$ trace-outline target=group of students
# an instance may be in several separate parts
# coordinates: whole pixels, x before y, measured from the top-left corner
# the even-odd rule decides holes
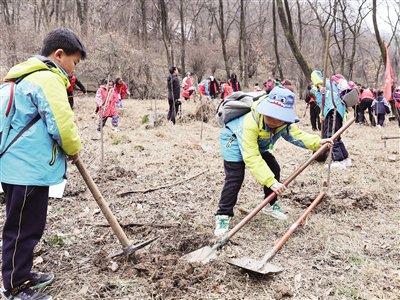
[[[360,124],[366,124],[365,111],[368,111],[369,119],[371,126],[384,126],[385,116],[391,113],[391,107],[389,103],[388,99],[386,99],[382,90],[379,90],[359,85],[361,84],[356,84],[357,88],[359,92],[359,102],[355,110],[356,122]],[[400,85],[393,90],[392,96],[392,100],[396,104],[393,106],[400,114]],[[400,118],[399,120],[399,127],[400,125]]]
[[[367,111],[369,116],[370,125],[379,127],[384,126],[385,116],[391,113],[391,107],[388,100],[386,99],[382,90],[372,89],[350,81],[348,82],[350,89],[356,89],[358,93],[358,102],[354,107],[354,115],[356,119],[355,123],[366,124],[365,112]],[[310,112],[310,121],[312,126],[312,130],[317,131],[321,130],[320,114],[321,110],[320,106],[316,103],[316,97],[313,91],[311,83],[307,88],[305,95],[305,100]],[[392,98],[394,102],[394,107],[400,116],[400,86],[393,89]],[[400,118],[399,120],[399,127],[400,125]]]
[[[169,109],[167,119],[171,121],[174,125],[176,122],[176,117],[181,110],[182,103],[180,99],[189,100],[195,92],[195,89],[191,72],[187,72],[182,81],[182,88],[179,77],[179,71],[177,67],[173,66],[169,70],[169,74],[167,78],[167,85]],[[217,80],[214,76],[210,76],[202,80],[198,85],[198,92],[202,95],[210,99],[214,99],[219,98],[224,99],[233,93],[241,90],[241,86],[237,78],[236,74],[232,73],[227,81],[227,82]]]

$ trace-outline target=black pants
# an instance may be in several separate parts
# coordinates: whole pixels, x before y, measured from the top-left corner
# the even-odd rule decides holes
[[[2,183],[2,187],[5,193],[6,209],[6,217],[3,229],[2,260],[2,278],[5,289],[15,288],[31,278],[31,270],[33,263],[33,252],[35,247],[41,238],[45,228],[47,213],[49,187],[29,186],[14,185]]]
[[[338,131],[342,127],[343,123],[343,119],[339,113],[336,114],[336,118],[334,130],[333,132],[333,109],[328,114],[324,120],[323,134],[323,138],[328,138],[332,136],[334,132]],[[345,159],[349,156],[344,144],[340,137],[334,141],[332,152],[332,161],[341,161]],[[317,161],[324,161],[328,158],[329,150],[325,152],[318,157]]]
[[[317,130],[321,130],[321,124],[319,116],[320,112],[320,109],[318,105],[314,102],[310,103],[310,119],[312,127],[312,130],[316,131]]]
[[[178,98],[175,100],[170,98],[168,100],[169,106],[169,110],[167,118],[169,120],[174,124],[176,123],[176,117],[178,110],[179,112],[179,107],[181,103]]]
[[[385,114],[379,113],[377,115],[377,119],[378,125],[383,126],[384,124],[385,118]]]
[[[376,126],[375,118],[374,118],[372,110],[372,104],[373,100],[371,99],[363,99],[361,103],[357,106],[357,117],[356,119],[357,123],[365,123],[365,110],[368,110],[369,119],[371,124],[371,126]]]
[[[239,192],[243,182],[245,173],[245,162],[232,162],[224,161],[225,180],[219,203],[219,207],[216,214],[219,215],[226,215],[233,216],[233,209],[236,204]],[[267,152],[262,154],[262,157],[269,167],[274,174],[276,180],[280,181],[280,167],[274,156],[271,153]],[[266,198],[273,191],[265,186],[264,187],[264,194]],[[276,196],[270,203],[272,204],[276,202],[277,198]]]

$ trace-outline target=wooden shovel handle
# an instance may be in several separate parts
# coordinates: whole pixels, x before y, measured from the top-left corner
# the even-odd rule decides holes
[[[94,182],[88,171],[79,157],[75,162],[75,164],[92,194],[97,203],[108,222],[113,231],[124,248],[129,247],[130,243],[125,233],[118,222],[105,200],[101,194],[97,186]]]
[[[264,207],[271,201],[273,200],[276,194],[272,193],[267,197],[233,228],[229,231],[227,235],[222,238],[219,242],[219,246],[223,245],[237,232],[246,224]],[[328,149],[328,145],[325,144],[319,148],[309,159],[300,166],[282,183],[287,186],[309,165],[320,155]],[[354,116],[338,130],[331,138],[332,140],[336,140],[355,120]]]
[[[269,262],[284,245],[293,233],[304,221],[309,214],[320,202],[324,197],[327,193],[325,191],[321,191],[319,195],[317,197],[295,222],[291,226],[282,237],[282,238],[279,239],[271,250],[271,251],[266,254],[263,259],[263,264]]]

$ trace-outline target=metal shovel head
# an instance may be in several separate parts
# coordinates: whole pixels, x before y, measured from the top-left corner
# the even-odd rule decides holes
[[[123,255],[128,256],[132,255],[138,250],[145,247],[146,246],[158,239],[158,237],[156,237],[144,241],[137,244],[132,244],[127,247],[126,247],[115,253],[109,255],[110,258],[113,258],[117,256]]]
[[[213,247],[207,246],[201,248],[187,254],[181,257],[183,258],[180,259],[183,259],[189,262],[194,263],[201,263],[205,264],[216,258],[217,254],[216,255],[217,250]]]
[[[248,257],[244,257],[242,258],[233,259],[229,261],[228,262],[228,263],[234,266],[236,266],[250,272],[257,273],[263,275],[274,274],[282,272],[284,270],[281,267],[268,263],[263,264],[262,261],[253,259]]]

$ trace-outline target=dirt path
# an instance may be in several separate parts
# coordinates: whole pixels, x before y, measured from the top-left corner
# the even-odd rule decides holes
[[[149,114],[150,101],[127,100],[120,132],[112,131],[109,122],[105,128],[105,166],[100,166],[100,144],[95,130],[97,118],[93,116],[94,100],[90,98],[78,98],[76,114],[85,147],[82,157],[121,224],[132,224],[125,228],[129,237],[136,242],[148,237],[158,236],[159,240],[140,252],[133,261],[107,259],[109,253],[119,249],[118,243],[108,227],[103,226],[105,221],[74,167],[69,167],[69,181],[64,200],[50,200],[47,229],[43,240],[37,249],[36,268],[42,271],[52,270],[58,278],[48,291],[57,299],[277,299],[288,297],[299,299],[400,299],[400,236],[399,161],[400,143],[396,140],[388,141],[386,149],[380,139],[381,135],[399,135],[399,130],[394,122],[381,129],[354,124],[343,137],[354,165],[344,172],[333,172],[331,196],[320,205],[304,227],[297,232],[273,261],[285,268],[284,272],[274,277],[265,278],[249,275],[225,263],[228,258],[244,255],[259,258],[289,226],[312,199],[316,197],[326,173],[323,165],[315,163],[292,184],[282,201],[291,216],[287,222],[278,222],[265,215],[260,215],[235,236],[216,261],[205,266],[193,266],[179,260],[180,256],[207,244],[212,238],[215,212],[223,181],[222,161],[219,155],[218,136],[219,128],[212,124],[205,124],[202,142],[200,138],[201,123],[191,119],[197,104],[184,103],[185,118],[175,126],[167,124],[149,130],[141,122],[144,115]],[[279,140],[275,154],[281,166],[283,178],[309,156],[309,152]],[[239,199],[239,206],[250,209],[262,200],[262,188],[247,174]],[[142,190],[183,181],[181,184],[147,193],[133,193],[123,198],[116,195],[122,191]],[[299,126],[307,131],[312,131],[307,116]],[[160,112],[166,113],[166,101],[159,100],[157,106]],[[238,222],[244,215],[237,210],[234,222]],[[298,103],[299,116],[303,114],[304,106]],[[206,170],[206,172],[188,181],[184,180]]]

